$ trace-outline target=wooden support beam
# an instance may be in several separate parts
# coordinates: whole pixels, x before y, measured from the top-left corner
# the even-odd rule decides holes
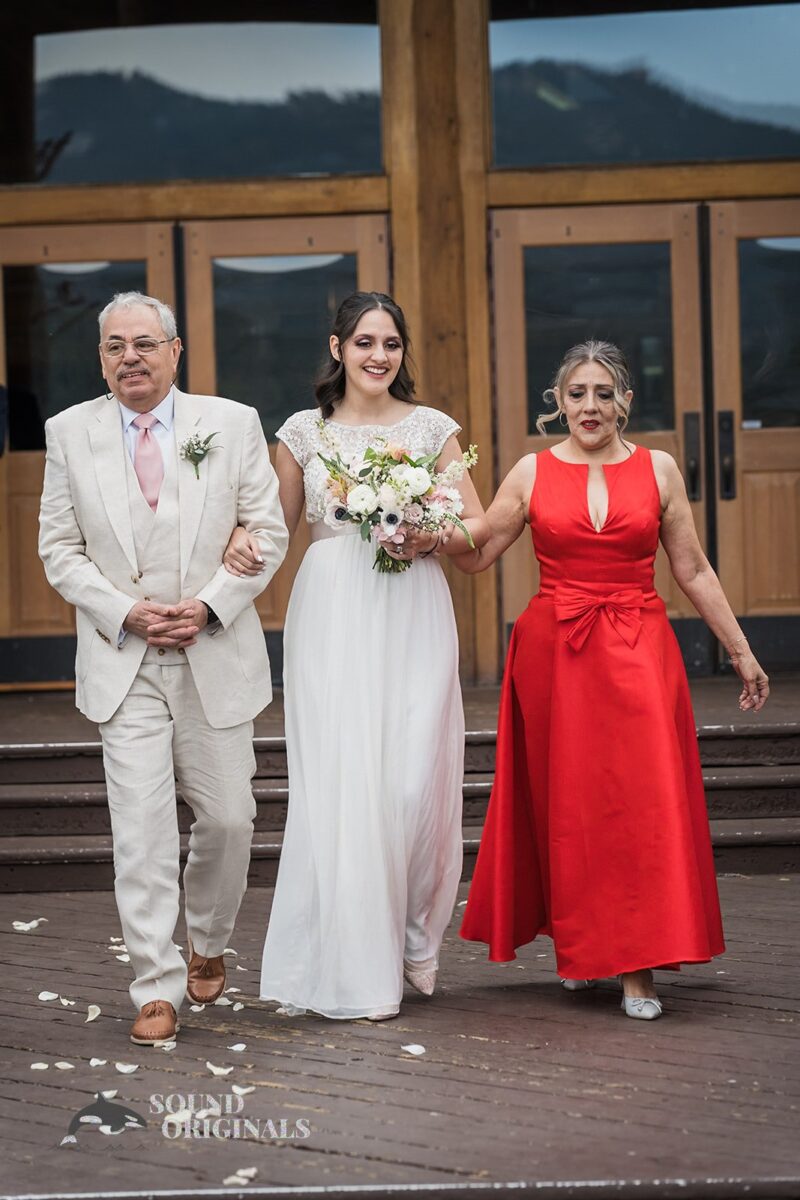
[[[488,303],[486,275],[485,198],[483,192],[485,143],[470,126],[473,119],[485,120],[485,100],[481,80],[484,69],[462,80],[464,55],[473,64],[484,52],[479,45],[486,28],[483,0],[383,0],[381,7],[384,82],[385,140],[391,211],[395,295],[408,317],[414,336],[422,402],[450,413],[464,429],[463,441],[478,441],[482,455],[478,485],[486,501],[492,490],[491,396],[488,384]],[[449,572],[460,636],[463,678],[497,678],[496,610],[493,582],[468,578],[453,570]],[[473,354],[469,347],[470,332],[477,338]]]
[[[234,218],[386,212],[388,206],[388,182],[384,176],[353,176],[311,178],[287,178],[253,181],[173,182],[157,184],[97,185],[75,187],[19,186],[0,188],[0,225],[70,224],[103,222]]]
[[[635,203],[790,197],[800,195],[800,161],[763,162],[709,163],[571,168],[544,168],[536,170],[499,170],[490,172],[487,183],[488,203],[491,208],[506,207],[555,206],[582,204]]]

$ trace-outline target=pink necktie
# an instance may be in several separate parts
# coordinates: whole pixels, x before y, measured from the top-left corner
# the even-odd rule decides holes
[[[152,412],[138,415],[132,422],[138,433],[134,457],[134,468],[144,497],[154,512],[157,510],[160,488],[164,475],[163,458],[157,441],[150,428],[159,420]]]

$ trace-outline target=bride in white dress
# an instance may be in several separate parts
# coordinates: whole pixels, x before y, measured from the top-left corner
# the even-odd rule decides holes
[[[417,456],[439,452],[438,469],[461,456],[457,424],[445,414],[412,402],[414,386],[407,367],[408,334],[402,312],[387,295],[357,292],[340,306],[330,339],[330,358],[316,386],[319,409],[296,412],[278,431],[277,469],[284,515],[291,534],[297,528],[304,501],[312,537],[293,586],[284,632],[284,684],[289,790],[288,819],[263,957],[261,995],[291,1012],[312,1011],[330,1018],[383,1020],[398,1014],[405,979],[426,995],[433,993],[440,945],[454,906],[462,859],[461,805],[464,751],[464,719],[458,675],[457,635],[451,599],[438,555],[463,553],[467,544],[462,532],[414,534],[394,556],[417,561],[400,575],[374,571],[375,545],[363,541],[355,524],[333,530],[324,523],[326,469],[317,454],[337,449],[347,458],[383,438]],[[489,526],[467,475],[459,484],[464,501],[463,519],[478,545],[485,543]],[[225,561],[233,571],[256,570],[256,552],[243,530],[235,531]]]

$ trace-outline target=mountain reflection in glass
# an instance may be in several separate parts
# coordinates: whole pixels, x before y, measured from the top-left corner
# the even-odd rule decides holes
[[[295,411],[315,407],[312,383],[324,355],[333,318],[342,300],[357,289],[357,263],[355,254],[331,254],[225,258],[213,261],[214,314],[218,394],[255,407],[259,411],[267,438],[272,440],[276,429]]]
[[[552,18],[492,19],[490,28],[495,166],[512,167],[567,164],[642,163],[779,159],[800,157],[800,75],[797,70],[797,49],[800,44],[800,4],[775,4],[732,8],[682,9]],[[514,15],[525,6],[505,0],[493,0],[491,17]]]
[[[749,428],[800,426],[800,238],[742,239],[739,244],[739,277],[742,389],[742,417]]]
[[[613,341],[624,351],[631,367],[635,393],[629,428],[633,433],[674,428],[670,262],[670,246],[665,243],[524,247],[524,266],[528,423],[529,434],[536,434],[535,420],[540,413],[553,411],[541,400],[568,348],[589,339]],[[554,421],[547,426],[547,434],[564,436],[564,425]]]
[[[8,383],[10,449],[18,451],[44,450],[44,421],[64,409],[103,394],[108,389],[102,377],[98,353],[99,333],[96,316],[114,294],[131,290],[147,291],[145,262],[78,262],[41,265],[6,265],[3,269],[3,300]]]
[[[380,172],[381,168],[380,45],[378,25],[261,22],[140,26],[45,35],[36,38],[35,101],[35,163],[17,168],[20,181],[25,170],[45,184],[134,182],[180,179],[241,179],[267,176]]]

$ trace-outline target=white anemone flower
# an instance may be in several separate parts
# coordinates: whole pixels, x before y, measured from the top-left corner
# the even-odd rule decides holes
[[[385,533],[392,534],[397,533],[404,517],[403,511],[396,507],[394,508],[387,508],[383,511],[380,524]]]

